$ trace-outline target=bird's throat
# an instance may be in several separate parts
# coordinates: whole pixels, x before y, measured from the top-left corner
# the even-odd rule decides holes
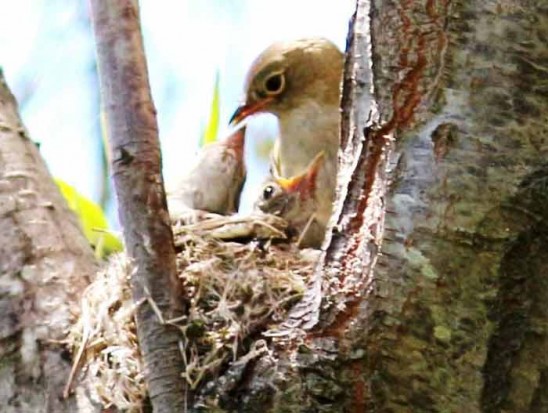
[[[302,173],[310,163],[321,151],[325,151],[327,159],[335,159],[339,145],[339,111],[338,106],[328,105],[319,105],[311,100],[279,116],[280,138],[276,156],[279,158],[281,176],[290,177]]]

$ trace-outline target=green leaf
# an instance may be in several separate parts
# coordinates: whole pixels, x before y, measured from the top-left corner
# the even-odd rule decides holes
[[[55,181],[70,208],[75,212],[79,219],[86,238],[94,248],[97,258],[104,258],[112,253],[122,251],[123,247],[121,241],[108,230],[108,222],[101,208],[96,204],[76,191],[74,187],[59,179],[55,179]]]
[[[220,92],[219,88],[220,78],[219,73],[217,70],[215,81],[213,96],[211,104],[208,122],[205,131],[202,135],[200,143],[200,147],[205,145],[216,141],[219,127],[220,115]]]

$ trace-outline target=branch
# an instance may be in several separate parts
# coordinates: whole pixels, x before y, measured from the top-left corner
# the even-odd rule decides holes
[[[178,347],[178,331],[161,323],[150,304],[151,299],[166,319],[180,317],[183,313],[183,295],[176,274],[175,254],[171,228],[167,210],[163,182],[156,116],[147,77],[147,69],[142,40],[137,2],[128,0],[92,0],[92,14],[98,54],[102,98],[106,113],[112,157],[113,176],[128,255],[134,260],[136,269],[132,279],[132,288],[135,302],[143,302],[136,314],[139,340],[146,367],[148,388],[154,412],[182,412],[185,407],[185,385],[181,375],[182,357]]]

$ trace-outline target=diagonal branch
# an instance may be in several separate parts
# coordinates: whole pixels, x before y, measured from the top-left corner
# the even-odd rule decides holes
[[[163,323],[158,318],[151,305],[151,299],[167,320],[180,317],[184,309],[181,287],[176,278],[175,254],[161,171],[161,161],[155,108],[152,101],[147,75],[147,68],[140,27],[138,5],[136,1],[126,0],[92,0],[92,14],[98,54],[102,99],[106,111],[109,139],[111,148],[113,175],[128,256],[134,260],[135,270],[131,283],[135,302],[143,302],[136,314],[139,340],[145,363],[150,398],[155,412],[182,412],[185,407],[185,385],[181,375],[182,357],[178,347],[178,332]]]

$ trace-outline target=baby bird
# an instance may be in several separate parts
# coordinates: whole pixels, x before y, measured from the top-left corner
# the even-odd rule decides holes
[[[265,185],[259,198],[255,204],[255,209],[281,217],[287,221],[290,234],[298,237],[297,243],[300,248],[320,248],[325,234],[325,225],[318,221],[316,215],[318,210],[317,187],[318,176],[325,161],[325,152],[320,152],[312,161],[305,171],[290,178],[283,178],[278,176],[275,170],[273,175]]]
[[[167,191],[167,200],[170,216],[173,221],[188,218],[190,213],[195,210],[224,215],[232,214],[238,211],[241,192],[246,178],[246,170],[244,159],[245,127],[237,130],[230,136],[224,140],[215,142],[205,146],[198,155],[195,163],[191,170],[171,187]]]

